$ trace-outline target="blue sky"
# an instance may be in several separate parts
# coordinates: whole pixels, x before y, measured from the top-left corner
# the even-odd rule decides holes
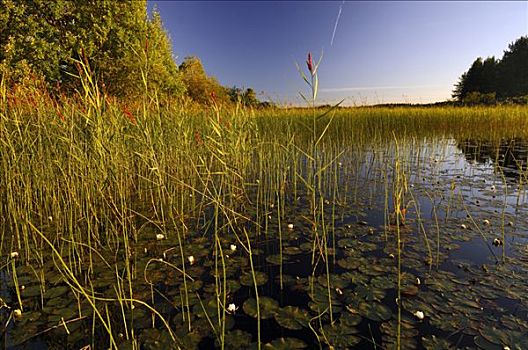
[[[297,92],[307,90],[294,65],[296,61],[303,66],[309,50],[318,58],[322,51],[324,56],[319,70],[320,90],[319,103],[332,103],[344,98],[347,105],[401,102],[418,103],[441,101],[450,97],[454,84],[477,57],[501,56],[508,44],[523,35],[528,35],[528,1],[467,2],[447,1],[430,2],[422,1],[355,1],[349,2],[311,1],[148,1],[148,7],[157,6],[173,44],[173,50],[179,64],[187,56],[198,56],[209,74],[214,76],[225,86],[253,87],[263,99],[269,99],[282,104],[303,104]],[[339,10],[343,6],[332,45],[331,40]]]

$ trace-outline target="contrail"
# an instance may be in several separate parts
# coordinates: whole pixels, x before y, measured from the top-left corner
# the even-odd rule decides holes
[[[339,8],[339,10],[334,27],[332,36],[331,41],[331,46],[333,46],[333,43],[334,39],[338,24],[342,11],[343,6],[345,2],[344,0],[343,1]]]

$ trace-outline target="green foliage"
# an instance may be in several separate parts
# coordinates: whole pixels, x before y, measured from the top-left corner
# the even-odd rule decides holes
[[[475,91],[474,91],[467,93],[463,100],[464,104],[471,105],[479,105],[477,104],[491,105],[496,103],[496,94],[495,92],[489,93],[482,93]]]
[[[500,78],[499,83],[500,88],[498,92],[502,97],[508,97],[528,95],[528,36],[523,36],[513,43],[509,45],[509,49],[505,51],[499,67]]]
[[[218,83],[216,79],[207,75],[199,58],[192,56],[190,57],[186,57],[184,61],[179,67],[182,73],[182,77],[187,93],[194,101],[202,104],[219,103],[226,103],[230,100],[226,89]]]
[[[256,107],[263,104],[259,101],[255,92],[252,88],[247,88],[245,91],[238,87],[234,86],[235,87],[229,88],[227,92],[232,103],[239,103],[245,106]]]
[[[496,97],[501,100],[505,100],[514,97],[528,94],[528,37],[520,37],[516,42],[509,45],[509,49],[505,51],[502,59],[497,61],[494,57],[490,57],[483,61],[480,57],[475,60],[470,68],[467,72],[463,73],[455,87],[452,96],[458,100],[467,103],[483,103],[487,104],[494,103]]]
[[[73,91],[78,88],[78,79],[73,76],[77,73],[74,59],[81,59],[89,62],[99,81],[104,82],[107,93],[117,96],[133,96],[143,93],[147,87],[178,95],[183,93],[183,85],[180,80],[177,66],[172,58],[172,52],[169,40],[163,28],[159,14],[154,13],[152,20],[147,19],[146,0],[126,2],[93,0],[78,2],[62,0],[55,1],[39,0],[3,0],[0,12],[0,68],[7,73],[12,81],[21,81],[31,73],[41,76],[51,85],[60,84],[67,91]]]

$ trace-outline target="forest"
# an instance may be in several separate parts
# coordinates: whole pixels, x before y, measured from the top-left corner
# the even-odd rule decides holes
[[[468,71],[464,72],[455,86],[452,96],[458,101],[468,104],[494,104],[498,102],[504,102],[528,104],[528,36],[522,36],[514,42],[510,44],[507,50],[505,50],[502,58],[497,60],[494,56],[483,59],[479,56],[472,64]]]

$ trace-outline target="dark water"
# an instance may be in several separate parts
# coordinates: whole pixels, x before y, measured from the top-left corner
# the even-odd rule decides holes
[[[528,145],[523,139],[491,142],[485,140],[423,139],[400,144],[397,152],[407,179],[405,224],[396,227],[393,200],[393,174],[396,151],[393,144],[350,150],[337,160],[334,178],[325,179],[324,210],[318,212],[318,232],[313,229],[309,194],[300,189],[295,198],[290,185],[284,192],[280,231],[277,209],[280,205],[276,197],[260,203],[260,215],[250,206],[246,215],[260,224],[260,236],[255,223],[243,223],[251,238],[254,265],[261,278],[258,289],[261,313],[261,342],[269,349],[314,348],[395,348],[397,340],[398,310],[401,314],[400,344],[403,349],[445,349],[449,348],[528,349],[528,199],[526,194]],[[198,231],[185,244],[185,257],[194,256],[195,262],[187,266],[188,282],[186,297],[180,269],[182,259],[175,238],[159,241],[141,241],[136,244],[132,258],[138,273],[133,297],[143,300],[165,317],[178,340],[174,342],[163,323],[148,309],[136,303],[134,310],[102,299],[116,293],[116,276],[125,276],[123,264],[95,272],[94,290],[101,299],[96,306],[110,324],[117,344],[123,348],[133,348],[132,329],[139,348],[216,348],[221,332],[218,310],[223,315],[224,282],[221,261],[213,235],[214,225],[206,217],[197,221]],[[10,349],[92,348],[107,348],[111,341],[89,304],[71,292],[53,263],[46,264],[48,288],[44,294],[36,292],[35,273],[27,266],[17,267],[18,284],[26,286],[21,293],[25,308],[22,318],[15,320],[9,317],[12,310],[2,308],[2,320],[6,326],[1,336],[3,346]],[[243,236],[236,239],[230,226],[224,226],[220,240],[225,260],[226,304],[234,304],[236,311],[226,313],[224,348],[256,348],[257,322],[249,301],[256,297]],[[11,273],[7,270],[1,274],[0,298],[16,308],[17,300]],[[401,300],[397,301],[397,261],[396,236],[399,229],[401,238]],[[173,266],[150,260],[161,258]],[[333,180],[340,192],[331,192]],[[64,326],[59,322],[78,319]],[[214,275],[216,269],[222,273],[216,280]],[[187,315],[192,314],[190,331]],[[280,244],[283,248],[281,272]],[[314,242],[327,242],[314,248]]]

